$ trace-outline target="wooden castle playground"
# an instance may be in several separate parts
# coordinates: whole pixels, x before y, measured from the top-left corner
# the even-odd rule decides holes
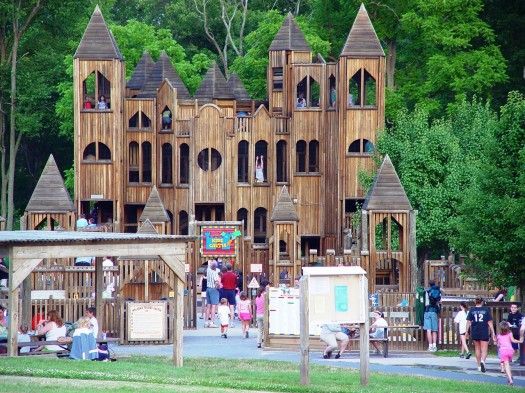
[[[101,255],[96,258],[95,266],[75,266],[76,258],[47,257],[33,267],[22,285],[23,320],[30,321],[31,317],[56,308],[66,320],[76,320],[86,307],[96,304],[102,328],[122,343],[143,342],[127,340],[126,320],[128,301],[167,301],[168,335],[155,343],[173,343],[178,301],[183,302],[183,328],[195,328],[197,315],[198,271],[211,258],[220,258],[242,273],[244,288],[251,278],[266,278],[274,285],[294,285],[303,266],[355,265],[363,267],[368,273],[369,293],[378,293],[379,305],[392,325],[400,328],[391,330],[392,349],[423,349],[422,330],[402,328],[415,325],[414,291],[423,273],[425,282],[433,278],[442,284],[447,295],[488,293],[460,273],[463,266],[446,261],[425,261],[424,272],[418,271],[416,249],[416,216],[389,157],[385,156],[367,196],[358,182],[358,171],[374,171],[373,153],[377,130],[384,126],[384,90],[385,56],[365,8],[361,6],[338,61],[331,63],[313,54],[292,15],[287,16],[270,47],[267,78],[268,102],[252,101],[236,74],[224,75],[215,63],[209,70],[192,98],[164,52],[155,63],[146,52],[126,83],[124,59],[97,6],[74,56],[75,200],[70,199],[53,157],[49,158],[22,218],[21,229],[109,234],[122,232],[153,236],[176,234],[184,236],[184,272],[177,272],[157,255],[112,255],[113,266],[103,267]],[[451,317],[458,302],[445,303],[440,335],[442,347],[455,347],[457,338]],[[85,229],[76,227],[81,214],[94,221]],[[494,307],[495,319],[507,311],[505,303]],[[102,95],[106,103],[98,104]]]

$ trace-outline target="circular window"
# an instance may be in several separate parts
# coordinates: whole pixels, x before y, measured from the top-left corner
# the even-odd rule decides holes
[[[222,162],[222,158],[220,153],[216,149],[210,148],[212,149],[207,148],[200,151],[198,155],[197,160],[199,166],[202,170],[206,171],[210,170],[213,171],[219,168]]]

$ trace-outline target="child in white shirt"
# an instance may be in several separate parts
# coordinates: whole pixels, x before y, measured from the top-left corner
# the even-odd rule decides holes
[[[462,302],[460,305],[460,311],[456,315],[453,321],[459,325],[459,330],[461,343],[461,347],[460,358],[464,358],[469,359],[471,356],[467,343],[466,337],[467,329],[467,319],[468,307],[466,303]]]
[[[230,321],[230,310],[227,299],[226,298],[222,298],[218,307],[217,312],[219,318],[221,331],[221,337],[226,338],[227,338],[227,333]]]

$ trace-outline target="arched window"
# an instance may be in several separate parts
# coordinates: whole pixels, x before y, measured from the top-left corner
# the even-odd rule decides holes
[[[129,167],[128,168],[128,181],[131,183],[137,183],[140,181],[139,174],[139,144],[136,142],[130,142],[129,146],[128,163]]]
[[[260,207],[255,210],[254,215],[254,243],[266,243],[267,233],[267,225],[266,221],[267,215],[267,211],[264,207]]]
[[[375,226],[375,247],[377,251],[386,251],[388,246],[387,242],[388,222],[387,218],[386,218]]]
[[[319,142],[316,140],[312,140],[309,142],[308,163],[308,171],[311,172],[319,172]]]
[[[129,120],[128,124],[128,128],[133,130],[138,129],[150,129],[151,125],[151,120],[144,112],[140,111],[134,114]]]
[[[179,180],[180,184],[189,184],[190,171],[189,173],[190,168],[189,163],[189,146],[184,143],[179,146]]]
[[[296,144],[296,148],[297,164],[296,171],[299,173],[306,173],[306,150],[307,145],[306,141],[302,140],[299,140]]]
[[[363,76],[364,90],[364,95],[363,106],[376,106],[377,102],[376,93],[376,80],[369,73],[365,68]]]
[[[162,131],[170,131],[172,128],[172,113],[169,107],[165,106],[161,114],[162,127],[161,128]]]
[[[244,208],[240,208],[237,212],[237,221],[244,221],[244,230],[246,236],[248,229],[248,210]]]
[[[355,140],[350,144],[350,145],[348,149],[348,153],[355,153],[359,154],[361,151],[361,140],[359,139]]]
[[[139,128],[139,112],[136,112],[129,120],[128,124],[128,128],[130,129],[134,129]]]
[[[150,119],[145,113],[141,111],[140,113],[141,115],[141,128],[144,129],[149,129],[151,126],[151,121]]]
[[[288,174],[287,167],[287,144],[285,140],[279,140],[276,145],[276,182],[288,182],[287,172]]]
[[[374,150],[374,146],[372,142],[366,139],[358,139],[353,141],[350,145],[348,149],[348,153],[351,155],[369,155],[373,154]]]
[[[306,76],[297,84],[296,89],[296,108],[307,108],[312,107],[314,108],[319,107],[320,99],[320,85],[314,78],[310,76]]]
[[[99,142],[98,143],[92,142],[84,149],[83,156],[83,161],[111,161],[111,152],[108,146],[103,143]]]
[[[328,80],[329,89],[328,100],[329,104],[329,108],[335,108],[336,104],[337,95],[336,88],[336,80],[335,75],[331,74]]]
[[[108,79],[99,71],[93,71],[83,82],[83,110],[106,110],[110,109],[110,101],[111,85]]]
[[[286,254],[287,254],[287,244],[285,240],[279,240],[279,253]]]
[[[172,184],[173,180],[172,167],[173,167],[172,160],[172,147],[170,143],[164,143],[162,146],[162,159],[161,164],[162,162],[161,177],[161,183],[166,184]]]
[[[248,171],[249,149],[249,142],[243,140],[238,143],[238,169],[237,167],[238,175],[238,183],[248,183],[249,181]]]
[[[188,217],[188,213],[183,210],[179,212],[179,232],[178,230],[179,235],[188,235],[189,223]]]
[[[350,107],[357,106],[361,106],[361,70],[358,70],[352,77],[349,81],[348,86],[348,93],[347,106]]]
[[[255,177],[256,183],[263,183],[268,181],[267,172],[268,162],[267,157],[268,143],[263,140],[259,140],[255,145]]]
[[[402,227],[391,215],[390,220],[391,220],[390,225],[390,250],[393,251],[403,251],[402,249],[403,237],[403,232]]]
[[[151,183],[152,179],[152,151],[150,142],[143,142],[142,145],[142,182],[147,183]]]

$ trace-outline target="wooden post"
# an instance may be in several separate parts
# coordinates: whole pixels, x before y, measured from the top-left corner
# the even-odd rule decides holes
[[[144,262],[144,301],[147,302],[149,301],[149,261],[147,258]]]
[[[173,340],[173,360],[174,366],[179,367],[183,367],[183,358],[182,354],[183,346],[183,326],[184,322],[183,307],[184,285],[183,281],[179,277],[175,277],[175,311],[174,315],[175,319],[174,325]]]
[[[368,285],[366,277],[365,279],[365,285],[363,286],[365,291],[364,298],[364,305],[365,323],[360,324],[360,381],[361,385],[366,386],[369,380],[369,313],[368,290]]]
[[[301,385],[309,385],[310,381],[309,372],[309,316],[308,293],[308,276],[303,276],[300,280],[300,351],[301,355],[300,364],[300,381]]]
[[[364,251],[368,252],[369,250],[368,237],[368,215],[366,210],[362,210],[361,227],[361,250]]]
[[[22,286],[22,308],[20,313],[21,317],[21,323],[27,326],[31,329],[32,310],[31,301],[32,276],[32,273],[28,273],[30,274],[24,279]]]
[[[415,291],[415,290],[419,283],[419,275],[417,263],[417,258],[416,235],[416,224],[417,210],[409,212],[409,247],[410,257],[409,255],[410,270],[411,278],[410,276],[411,287],[408,291]],[[425,275],[425,281],[427,276]]]
[[[99,327],[99,332],[106,328],[103,324],[105,320],[104,305],[102,297],[102,294],[104,290],[104,281],[103,262],[103,258],[97,257],[95,260],[95,298],[96,316],[98,321],[102,321]]]
[[[9,265],[9,288],[8,311],[10,329],[8,329],[8,356],[18,356],[18,337],[19,315],[19,286],[13,287],[13,280],[15,268],[22,261],[12,258],[12,252],[10,252]]]

